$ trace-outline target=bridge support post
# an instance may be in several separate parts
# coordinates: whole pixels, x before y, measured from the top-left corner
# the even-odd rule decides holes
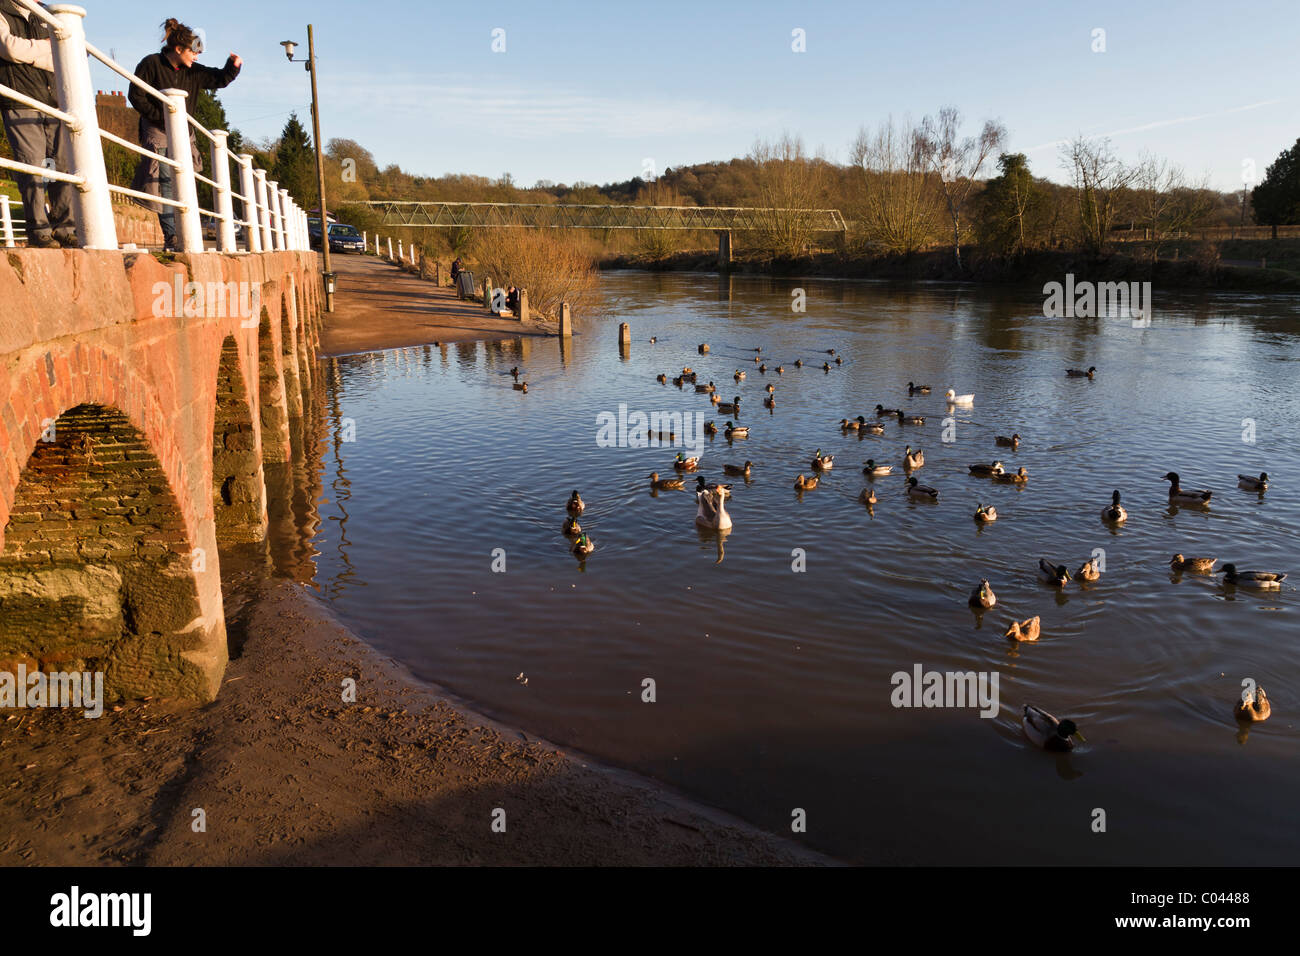
[[[570,305],[566,302],[562,302],[560,308],[559,335],[563,338],[568,338],[572,336],[572,318]]]
[[[718,242],[718,256],[717,260],[719,270],[725,270],[729,269],[732,261],[732,249],[731,232],[728,230],[721,230],[717,232]]]
[[[169,156],[179,165],[171,170],[174,187],[174,199],[182,205],[176,211],[181,252],[190,253],[202,252],[204,247],[190,142],[186,103],[187,91],[172,88],[162,91],[171,101],[164,111]]]

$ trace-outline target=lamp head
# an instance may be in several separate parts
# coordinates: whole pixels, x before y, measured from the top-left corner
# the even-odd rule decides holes
[[[284,47],[287,59],[292,62],[297,43],[294,41],[283,41],[279,44]]]

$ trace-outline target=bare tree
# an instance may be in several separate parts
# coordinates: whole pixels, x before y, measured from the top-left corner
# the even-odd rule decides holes
[[[1137,206],[1149,243],[1149,253],[1152,261],[1156,260],[1163,242],[1188,230],[1207,215],[1214,208],[1215,198],[1209,188],[1208,174],[1195,182],[1190,182],[1181,166],[1171,164],[1166,160],[1144,152],[1135,171],[1134,182]]]
[[[1113,153],[1109,139],[1090,139],[1081,135],[1061,148],[1062,166],[1072,175],[1079,215],[1080,237],[1084,249],[1098,255],[1107,247],[1110,231],[1121,203],[1137,176],[1137,168],[1125,166]]]
[[[850,149],[851,162],[862,174],[863,195],[859,215],[865,237],[895,253],[911,253],[923,248],[934,237],[937,208],[935,192],[920,131],[905,117],[897,124],[892,116],[872,132],[862,126]]]
[[[758,194],[758,242],[774,255],[798,256],[804,253],[813,235],[815,210],[823,198],[825,190],[824,162],[821,158],[808,156],[801,139],[786,132],[774,141],[756,140],[748,157],[755,165],[756,183]]]
[[[960,236],[962,213],[980,172],[990,155],[1001,149],[1006,139],[1006,128],[998,121],[986,120],[978,136],[960,138],[961,114],[955,107],[943,107],[936,118],[925,117],[921,125],[920,134],[925,157],[932,170],[939,175],[942,190],[952,226],[954,254],[957,266],[961,269]]]

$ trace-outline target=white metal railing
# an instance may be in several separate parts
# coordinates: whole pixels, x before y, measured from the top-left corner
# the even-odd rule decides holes
[[[72,171],[64,172],[0,157],[0,168],[75,185],[73,205],[78,235],[84,248],[119,249],[111,198],[113,193],[174,209],[180,252],[204,252],[203,218],[217,222],[216,252],[310,250],[306,216],[286,190],[266,181],[264,170],[254,168],[250,153],[230,154],[227,131],[206,129],[188,113],[185,91],[155,89],[88,42],[84,30],[85,9],[68,4],[55,4],[45,9],[32,0],[16,1],[50,28],[57,107],[51,107],[0,84],[0,95],[58,120],[69,132]],[[163,105],[168,155],[160,154],[99,128],[88,60],[92,57]],[[103,154],[104,140],[168,166],[174,196],[160,196],[108,183]],[[211,178],[195,171],[191,151],[191,128],[210,142]],[[11,248],[19,236],[7,197],[0,197],[0,241]],[[211,187],[214,209],[199,207],[198,183]],[[234,213],[237,200],[241,216]]]

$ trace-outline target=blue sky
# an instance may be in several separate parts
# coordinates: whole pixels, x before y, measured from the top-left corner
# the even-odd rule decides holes
[[[1148,149],[1227,190],[1241,187],[1243,163],[1253,160],[1258,174],[1300,135],[1300,101],[1296,50],[1300,48],[1300,5],[1293,0],[1255,0],[1242,6],[1217,2],[1035,2],[677,3],[459,3],[228,0],[120,7],[88,0],[87,35],[129,68],[160,46],[158,24],[169,14],[205,31],[209,50],[200,61],[217,66],[231,49],[245,58],[243,74],[221,96],[233,124],[253,138],[274,137],[293,109],[308,122],[309,76],[282,56],[279,40],[304,41],[309,20],[316,32],[324,139],[348,136],[370,149],[381,166],[394,162],[417,174],[460,172],[496,177],[509,171],[517,182],[608,182],[640,175],[648,158],[657,168],[744,155],[756,139],[790,131],[834,160],[845,161],[856,130],[891,115],[920,117],[950,103],[962,110],[972,131],[984,117],[998,117],[1009,128],[1009,148],[1027,153],[1035,173],[1061,180],[1056,143],[1077,134],[1110,135],[1118,153],[1129,160]],[[101,69],[95,85],[120,90],[124,82]],[[505,53],[491,51],[495,28],[505,29]],[[794,29],[805,31],[806,53],[791,50]],[[1092,52],[1096,28],[1105,30],[1105,52]]]

